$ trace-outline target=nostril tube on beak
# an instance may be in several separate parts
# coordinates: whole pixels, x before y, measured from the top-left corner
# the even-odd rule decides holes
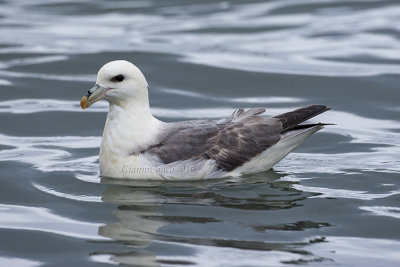
[[[110,88],[101,87],[101,86],[97,84],[87,91],[87,95],[83,96],[81,99],[80,106],[81,104],[82,109],[85,109],[89,107],[94,103],[104,98],[108,90],[110,90]]]

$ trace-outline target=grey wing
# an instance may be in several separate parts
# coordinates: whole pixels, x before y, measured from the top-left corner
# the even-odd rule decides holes
[[[148,148],[144,153],[148,153],[156,155],[166,164],[181,160],[192,159],[213,159],[219,169],[230,171],[246,162],[280,140],[282,129],[282,125],[278,119],[272,118],[266,118],[258,115],[264,112],[264,109],[250,109],[246,111],[242,109],[238,109],[230,117],[223,120],[208,120],[184,122],[172,124],[170,128],[165,130],[161,139],[162,141]]]
[[[250,109],[246,111],[239,109],[232,114],[231,118],[224,128],[219,131],[210,142],[209,148],[202,156],[206,158],[210,158],[215,160],[219,168],[228,171],[230,171],[240,166],[265,150],[269,147],[275,144],[281,139],[282,125],[280,121],[274,118],[268,118],[257,115],[264,113],[265,109]]]
[[[178,161],[190,159],[194,157],[197,157],[206,151],[209,145],[208,140],[217,134],[220,129],[224,126],[224,123],[219,123],[215,120],[200,120],[196,121],[189,121],[174,123],[170,123],[167,128],[162,131],[157,139],[161,141],[156,144],[151,146],[141,153],[155,154],[162,162],[166,164]]]

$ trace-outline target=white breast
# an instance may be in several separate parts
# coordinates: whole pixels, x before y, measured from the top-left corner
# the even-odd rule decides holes
[[[103,176],[120,177],[124,177],[125,170],[131,166],[136,166],[154,164],[154,159],[135,155],[137,153],[146,148],[150,145],[157,141],[157,136],[163,123],[152,116],[148,116],[145,112],[142,117],[140,112],[131,112],[118,106],[111,105],[109,111],[104,129],[100,150],[100,174]]]

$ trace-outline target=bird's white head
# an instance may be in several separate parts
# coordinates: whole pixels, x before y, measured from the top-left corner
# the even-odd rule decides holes
[[[141,100],[143,97],[145,102],[149,94],[147,90],[148,85],[146,79],[140,70],[133,64],[125,60],[115,60],[117,61],[112,61],[106,64],[99,70],[95,86],[89,90],[87,95],[83,96],[81,100],[81,107],[84,109],[89,107],[96,102],[102,99],[106,100],[111,104],[121,105],[134,99]]]

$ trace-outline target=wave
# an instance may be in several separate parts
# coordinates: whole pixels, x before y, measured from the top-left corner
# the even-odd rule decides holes
[[[85,222],[63,217],[52,213],[49,209],[38,207],[31,207],[15,205],[10,205],[0,204],[0,210],[2,215],[0,219],[0,228],[7,229],[13,229],[37,231],[45,232],[77,238],[96,240],[104,240],[105,238],[98,235],[97,231],[100,224]]]
[[[157,13],[138,13],[133,16],[129,13],[123,12],[124,6],[133,10],[142,8],[143,2],[133,3],[119,2],[120,12],[109,12],[109,5],[103,2],[95,3],[96,9],[104,12],[92,13],[88,10],[84,15],[69,12],[45,2],[33,4],[19,1],[19,5],[5,5],[0,13],[6,19],[1,22],[3,34],[10,45],[0,48],[0,53],[54,53],[68,55],[87,53],[91,54],[109,51],[137,51],[178,55],[185,61],[217,67],[261,72],[325,76],[369,76],[400,73],[398,66],[400,55],[398,51],[400,39],[395,37],[400,30],[400,7],[388,1],[359,0],[349,1],[324,1],[306,0],[301,2],[289,1],[253,2],[233,4],[226,2],[219,4],[206,3],[188,6],[184,3],[160,7]],[[78,1],[75,6],[76,10],[84,1]],[[12,14],[25,14],[16,18]],[[64,56],[55,56],[58,61]]]

